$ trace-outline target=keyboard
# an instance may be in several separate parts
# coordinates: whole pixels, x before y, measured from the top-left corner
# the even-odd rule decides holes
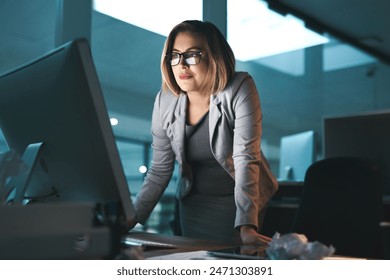
[[[153,248],[161,248],[163,249],[176,248],[178,247],[172,244],[158,241],[145,240],[145,239],[138,238],[127,236],[122,239],[122,244],[126,247],[134,247]]]

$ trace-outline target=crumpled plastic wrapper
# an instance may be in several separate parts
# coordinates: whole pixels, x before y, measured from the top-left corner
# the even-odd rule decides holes
[[[293,259],[306,260],[319,260],[332,255],[335,251],[335,248],[332,246],[327,246],[317,241],[309,242],[306,236],[302,234],[292,233],[281,235],[277,232],[273,237],[273,239],[266,250],[269,259],[278,260],[289,260]]]

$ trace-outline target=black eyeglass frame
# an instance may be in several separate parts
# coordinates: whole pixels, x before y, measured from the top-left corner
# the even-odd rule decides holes
[[[189,51],[181,53],[179,52],[175,52],[175,51],[171,53],[166,55],[167,58],[171,66],[175,66],[179,65],[182,58],[182,56],[185,60],[185,63],[188,65],[196,65],[200,63],[202,56],[204,53],[201,51]],[[179,59],[178,59],[177,63],[173,64],[172,61],[173,61],[172,57],[174,54],[179,55]],[[193,62],[189,59],[194,59],[194,62]],[[196,56],[193,56],[193,54],[196,54]]]

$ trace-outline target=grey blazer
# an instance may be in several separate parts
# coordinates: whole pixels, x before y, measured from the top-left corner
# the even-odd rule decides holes
[[[225,89],[225,90],[215,95],[211,95],[209,114],[209,128],[211,149],[216,159],[235,181],[235,201],[237,208],[235,222],[235,228],[244,225],[251,225],[258,227],[258,219],[260,211],[264,209],[268,201],[277,189],[277,183],[260,148],[260,140],[262,131],[261,122],[262,117],[258,92],[251,76],[244,72],[237,72],[235,76]],[[185,160],[184,150],[187,97],[184,92],[177,96],[169,92],[160,91],[156,97],[152,118],[153,152],[152,164],[148,172],[142,187],[135,200],[135,207],[138,222],[144,223],[162,195],[168,184],[173,172],[175,159],[179,165],[181,178],[177,186],[177,197],[181,199],[187,195],[191,188],[191,170]]]

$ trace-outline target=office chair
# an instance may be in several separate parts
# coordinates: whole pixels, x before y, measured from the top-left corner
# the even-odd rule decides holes
[[[369,159],[349,157],[336,157],[321,160],[316,162],[309,167],[305,175],[303,192],[300,205],[296,215],[293,227],[293,232],[302,233],[306,235],[309,241],[318,241],[326,245],[333,245],[336,250],[335,254],[348,256],[379,259],[384,259],[384,250],[382,242],[380,224],[383,214],[382,190],[383,180],[379,163]]]

